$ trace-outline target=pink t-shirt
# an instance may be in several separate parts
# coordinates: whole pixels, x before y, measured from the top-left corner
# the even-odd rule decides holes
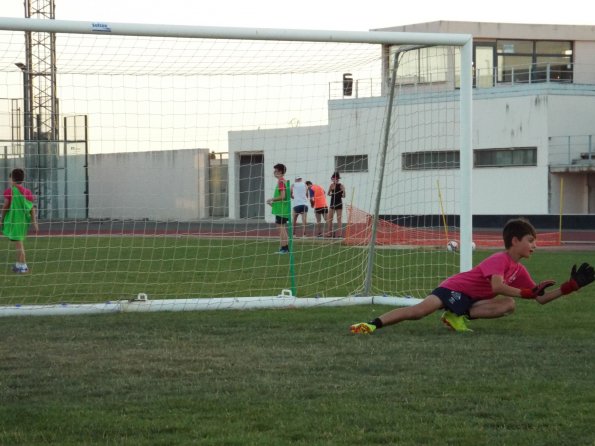
[[[498,274],[504,278],[504,283],[510,286],[518,288],[532,288],[536,286],[530,275],[525,267],[511,258],[505,250],[491,255],[469,271],[459,273],[444,280],[439,286],[464,293],[474,300],[492,299],[495,295],[492,290],[491,283],[491,277]]]
[[[31,190],[30,190],[19,184],[15,184],[16,188],[17,187],[21,193],[28,201],[33,202],[35,201],[35,198]],[[8,204],[9,207],[12,200],[12,187],[10,187],[5,190],[3,196],[4,194],[5,203],[9,203]]]

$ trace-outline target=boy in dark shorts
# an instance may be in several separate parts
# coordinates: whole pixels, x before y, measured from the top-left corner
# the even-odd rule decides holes
[[[536,230],[526,219],[514,219],[507,222],[503,230],[505,250],[491,255],[469,271],[456,274],[443,281],[432,293],[419,303],[413,306],[395,309],[367,323],[363,322],[350,326],[350,332],[357,334],[369,334],[379,328],[408,320],[418,320],[440,309],[445,309],[441,319],[450,328],[458,332],[473,331],[466,327],[466,319],[485,319],[502,317],[511,314],[515,309],[515,297],[533,299],[543,305],[560,297],[571,293],[595,281],[595,269],[590,265],[584,262],[577,270],[576,265],[572,268],[569,280],[556,289],[545,291],[556,282],[549,280],[536,284],[526,269],[519,261],[524,258],[529,258],[536,247]]]
[[[279,229],[280,244],[280,248],[276,253],[281,254],[285,254],[289,253],[287,226],[290,217],[291,209],[291,203],[289,197],[288,185],[286,183],[284,176],[286,169],[285,165],[279,163],[279,164],[274,165],[274,175],[277,180],[277,184],[275,189],[273,198],[268,199],[267,202],[272,208],[272,213],[275,217],[275,221]]]

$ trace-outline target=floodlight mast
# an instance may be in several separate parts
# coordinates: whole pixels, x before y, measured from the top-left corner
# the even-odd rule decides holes
[[[55,211],[52,199],[55,195],[54,187],[57,167],[57,141],[59,137],[59,117],[56,78],[56,52],[55,33],[50,31],[25,29],[25,45],[26,63],[18,62],[17,66],[23,73],[23,110],[25,167],[28,172],[28,177],[35,194],[39,197],[38,210],[40,217],[50,217]],[[46,23],[55,19],[55,0],[24,0],[25,21],[35,21]]]

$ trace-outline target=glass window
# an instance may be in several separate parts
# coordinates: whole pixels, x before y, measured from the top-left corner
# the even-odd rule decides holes
[[[572,41],[534,41],[512,40],[499,40],[496,45],[498,58],[498,82],[507,83],[542,82],[572,82]]]
[[[484,149],[474,150],[474,167],[499,167],[522,166],[537,166],[537,147],[520,147],[518,148],[490,149]]]
[[[368,155],[353,155],[351,156],[335,156],[335,171],[342,172],[368,172]]]
[[[460,152],[452,150],[454,151],[434,151],[412,152],[404,153],[402,156],[402,170],[424,170],[447,169],[458,169],[460,165]]]
[[[567,41],[536,41],[535,48],[535,53],[543,55],[566,55],[568,56],[572,54],[572,43]]]
[[[532,56],[508,55],[498,55],[498,82],[503,82],[508,83],[512,82],[519,83],[527,83],[530,79],[530,73],[532,66]]]
[[[533,81],[568,82],[572,82],[572,63],[570,57],[538,56],[536,60],[533,77]]]
[[[419,74],[419,63],[417,51],[408,51],[403,53],[399,53],[399,58],[397,70],[397,78],[400,83],[417,83]],[[394,68],[394,58],[397,53],[392,53],[390,69]]]
[[[497,40],[497,50],[498,54],[533,54],[533,41],[523,40]]]
[[[442,82],[446,81],[446,73],[448,65],[447,60],[447,54],[448,56],[447,48],[443,47],[431,47],[429,48],[425,48],[419,49],[420,67],[420,71],[419,75],[421,83],[427,83]]]
[[[448,58],[448,49],[445,47],[433,47],[410,50],[401,53],[397,53],[399,46],[391,47],[389,62],[391,71],[393,67],[395,55],[399,54],[399,58],[397,72],[397,79],[399,84],[430,83],[443,82],[447,80]]]

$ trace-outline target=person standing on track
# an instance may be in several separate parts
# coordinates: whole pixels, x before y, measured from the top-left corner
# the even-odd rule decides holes
[[[345,196],[345,186],[339,182],[340,178],[339,172],[334,172],[331,178],[331,183],[329,187],[328,194],[330,197],[330,204],[328,212],[327,225],[327,235],[330,237],[342,237],[342,217],[343,199]],[[333,232],[333,219],[336,214],[337,226],[337,232]]]

